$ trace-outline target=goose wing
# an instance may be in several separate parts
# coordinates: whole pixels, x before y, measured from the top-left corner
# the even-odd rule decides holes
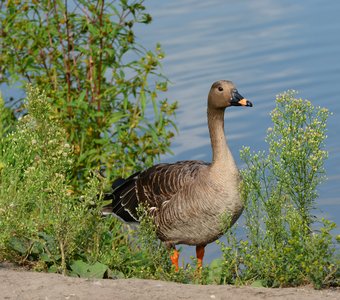
[[[165,201],[171,201],[176,195],[179,192],[187,186],[193,183],[202,168],[206,168],[208,164],[201,161],[182,161],[171,164],[158,164],[142,172],[138,172],[125,179],[118,179],[113,183],[112,204],[112,210],[115,215],[127,222],[138,221],[137,210],[139,203],[145,203],[150,209],[155,208],[161,209],[160,208]]]

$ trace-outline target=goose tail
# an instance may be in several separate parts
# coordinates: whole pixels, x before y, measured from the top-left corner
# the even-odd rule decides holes
[[[126,223],[138,223],[137,208],[138,204],[137,201],[132,201],[132,199],[136,199],[135,182],[135,177],[130,176],[129,178],[125,179],[119,178],[113,182],[112,187],[112,192],[104,194],[103,200],[106,201],[110,200],[112,202],[102,207],[101,212],[102,216],[105,217],[111,215],[117,218]]]

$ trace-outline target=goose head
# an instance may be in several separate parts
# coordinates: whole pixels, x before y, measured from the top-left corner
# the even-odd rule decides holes
[[[251,102],[240,95],[235,85],[230,81],[224,80],[220,80],[213,83],[208,96],[208,107],[211,109],[224,109],[230,106],[247,106],[251,107],[253,106]]]

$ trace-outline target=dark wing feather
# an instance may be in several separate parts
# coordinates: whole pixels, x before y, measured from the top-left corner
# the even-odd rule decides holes
[[[110,196],[112,199],[112,213],[127,222],[138,221],[137,208],[139,203],[143,203],[150,207],[160,208],[164,202],[170,200],[186,185],[195,180],[199,170],[207,165],[207,164],[201,161],[183,161],[172,164],[158,164],[142,172],[135,173],[125,180],[121,179],[117,179],[112,185],[114,189]]]
[[[120,219],[125,222],[138,222],[136,210],[138,204],[136,205],[134,200],[135,196],[135,181],[138,176],[140,172],[137,172],[132,175],[126,179],[119,178],[114,181],[112,185],[112,192],[104,195],[104,200],[112,200],[112,203],[103,207],[102,212],[103,215],[113,214]]]
[[[160,208],[165,201],[171,201],[172,198],[187,185],[190,184],[194,181],[202,167],[206,167],[207,163],[200,161],[181,161],[171,164],[162,164],[156,165],[146,170],[139,175],[136,181],[137,193],[139,202],[145,203],[150,207]]]

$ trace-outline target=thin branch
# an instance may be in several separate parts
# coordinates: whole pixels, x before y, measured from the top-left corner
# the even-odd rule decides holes
[[[58,35],[59,36],[59,40],[61,47],[63,56],[64,66],[66,70],[66,78],[68,89],[67,97],[67,101],[70,102],[70,90],[71,86],[70,77],[70,69],[69,64],[67,60],[67,55],[65,50],[65,46],[64,46],[62,33],[58,16],[58,10],[57,8],[56,1],[53,1],[54,7],[54,13],[55,13],[54,17],[56,22]],[[68,110],[68,114],[71,115],[71,108],[69,105],[67,109]],[[67,5],[67,1],[65,0],[65,1]]]
[[[64,18],[66,26],[67,42],[67,46],[66,51],[67,55],[66,62],[66,77],[68,88],[68,92],[67,99],[68,97],[68,102],[70,102],[71,98],[70,99],[71,93],[71,74],[70,63],[71,59],[70,55],[71,49],[69,27],[68,11],[67,4],[68,6],[67,0],[65,0],[64,3],[65,8],[64,13]],[[70,112],[71,108],[68,108],[69,112]]]
[[[90,103],[93,103],[95,100],[95,90],[96,92],[95,84],[93,81],[94,72],[93,71],[93,64],[94,66],[92,51],[91,44],[92,46],[92,37],[90,33],[88,36],[88,42],[90,54],[88,59],[87,62],[87,80],[90,84],[92,96],[90,100]],[[91,19],[89,15],[86,11],[87,10],[82,9],[83,12],[87,22],[89,24],[91,23]],[[86,88],[86,98],[89,99],[89,91],[87,85]]]
[[[46,18],[47,27],[47,31],[50,47],[51,49],[48,51],[48,55],[50,58],[51,63],[53,60],[53,53],[55,50],[54,44],[53,41],[50,30],[49,15],[50,14],[46,12],[45,18]],[[56,77],[54,73],[52,76],[53,79],[54,89],[55,90],[57,90],[58,86],[58,80],[57,75]],[[50,0],[48,2],[48,12],[51,12],[51,4]]]
[[[102,0],[101,3],[100,13],[99,16],[100,36],[100,47],[99,54],[98,71],[98,75],[97,94],[97,111],[100,111],[101,109],[101,102],[100,98],[101,90],[101,75],[102,69],[103,49],[103,36],[102,32],[103,22],[104,0]]]

